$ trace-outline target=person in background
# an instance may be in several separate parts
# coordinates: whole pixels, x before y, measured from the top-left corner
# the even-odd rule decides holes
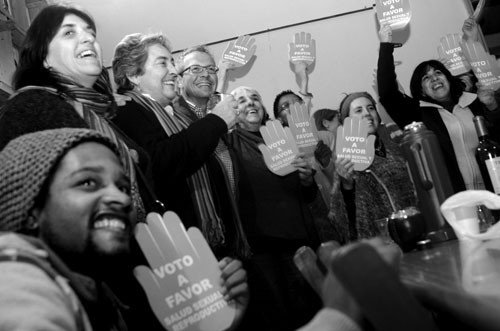
[[[119,159],[119,149],[110,139],[92,130],[64,128],[37,132],[21,136],[11,141],[0,153],[0,231],[4,231],[0,236],[0,329],[5,330],[165,330],[156,321],[154,315],[137,315],[117,299],[106,283],[115,281],[115,277],[127,277],[128,268],[124,268],[130,259],[130,247],[135,221],[132,212],[132,200],[130,194],[130,180]],[[221,282],[227,289],[230,300],[248,296],[245,273],[239,261],[226,258],[221,265],[223,276]]]
[[[459,80],[451,75],[448,69],[440,62],[436,60],[430,60],[420,63],[413,72],[410,83],[412,98],[400,92],[397,85],[393,54],[392,31],[389,25],[383,25],[379,32],[380,46],[377,75],[378,89],[381,103],[398,126],[402,128],[414,121],[423,122],[426,127],[435,133],[440,144],[447,170],[451,178],[454,191],[458,192],[468,189],[484,189],[484,184],[474,154],[478,141],[472,118],[479,115],[484,116],[488,126],[496,129],[491,130],[496,140],[500,140],[496,134],[500,125],[500,113],[494,91],[479,86],[477,94],[465,92]]]
[[[285,176],[279,176],[269,170],[258,147],[264,141],[259,129],[268,117],[260,95],[256,90],[248,87],[239,87],[231,92],[238,103],[239,125],[230,134],[228,138],[229,145],[236,153],[235,162],[240,170],[239,194],[239,207],[241,219],[253,253],[249,262],[245,265],[248,272],[252,298],[249,308],[256,307],[263,316],[262,329],[292,330],[302,325],[311,318],[319,308],[319,300],[293,264],[293,257],[297,249],[304,245],[315,247],[319,244],[317,229],[307,205],[317,195],[317,189],[310,164],[300,154],[291,164],[298,170]]]
[[[286,115],[290,113],[290,106],[296,103],[305,103],[309,112],[311,111],[313,94],[308,91],[309,82],[308,67],[307,61],[290,62],[299,86],[299,92],[300,96],[295,93],[291,90],[284,90],[277,95],[273,103],[273,110],[274,118],[280,120],[284,126],[288,126],[288,121]]]
[[[356,92],[347,95],[340,104],[340,122],[343,123],[346,117],[358,117],[367,119],[369,123],[368,135],[376,135],[374,161],[366,171],[354,171],[354,163],[348,158],[336,158],[335,163],[336,174],[333,180],[330,212],[335,224],[339,228],[344,241],[353,241],[358,239],[375,237],[378,233],[374,220],[390,216],[392,212],[411,206],[416,206],[416,194],[407,170],[405,161],[396,142],[390,137],[390,132],[382,123],[376,107],[376,102],[368,92]],[[346,214],[349,222],[345,223]]]
[[[176,104],[172,109],[172,103],[177,97],[177,73],[167,38],[161,34],[141,34],[137,33],[125,37],[116,47],[112,64],[118,92],[130,98],[125,105],[119,107],[117,115],[113,120],[119,128],[147,152],[151,158],[154,188],[159,199],[165,203],[169,209],[177,213],[186,227],[195,226],[199,227],[219,258],[228,254],[245,258],[248,253],[245,246],[246,241],[238,221],[236,209],[232,212],[231,206],[225,203],[230,202],[224,179],[216,176],[223,174],[217,158],[214,154],[221,142],[221,138],[234,126],[236,119],[235,104],[232,97],[228,97],[213,108],[210,113],[198,119],[184,107],[182,112]],[[210,81],[212,75],[207,70],[216,71],[215,65],[208,68],[192,67],[182,75],[196,76],[199,80]],[[187,96],[194,89],[206,89],[207,82],[200,83],[198,81],[187,89]],[[179,101],[186,107],[187,101]],[[229,200],[220,200],[225,197]],[[196,84],[204,86],[199,88]]]
[[[332,109],[324,108],[315,111],[313,115],[318,132],[319,131],[327,131],[333,134],[334,138],[336,135],[337,129],[339,125],[339,112]]]

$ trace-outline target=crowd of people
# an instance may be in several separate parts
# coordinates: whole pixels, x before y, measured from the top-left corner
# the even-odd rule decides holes
[[[326,276],[322,293],[316,293],[294,264],[294,253],[303,246],[318,248],[321,242],[334,240],[343,245],[378,236],[374,220],[388,216],[394,210],[417,205],[417,197],[394,133],[380,119],[375,98],[367,92],[348,93],[336,109],[311,110],[312,95],[308,90],[308,67],[303,62],[292,63],[300,89],[298,93],[286,89],[275,97],[272,113],[268,113],[256,88],[241,86],[226,94],[217,94],[219,67],[206,46],[188,47],[175,62],[166,35],[136,33],[124,37],[115,48],[112,65],[117,91],[113,91],[108,72],[103,68],[95,21],[84,10],[66,5],[49,5],[40,12],[27,31],[13,81],[15,92],[0,110],[0,310],[0,330],[161,330],[165,328],[155,317],[133,273],[134,266],[147,263],[133,235],[134,224],[145,221],[148,212],[175,211],[186,227],[198,227],[220,263],[221,281],[227,300],[245,301],[233,330],[360,330],[365,323],[361,309],[333,275],[328,258],[322,258]],[[421,121],[438,136],[455,191],[485,188],[473,154],[477,139],[471,117],[481,114],[493,128],[500,126],[500,112],[494,92],[480,86],[468,92],[439,60],[423,61],[413,72],[410,97],[399,91],[395,73],[391,27],[383,25],[379,31],[380,47],[377,76],[380,102],[401,129],[412,121]],[[291,163],[294,171],[282,177],[267,168],[259,144],[265,143],[260,129],[272,116],[286,126],[293,103],[305,104],[318,130],[319,142],[311,158],[300,152]],[[375,159],[367,171],[355,171],[353,160],[334,156],[337,130],[347,117],[367,119],[369,135],[375,136]],[[367,241],[392,263],[399,250],[378,240]],[[466,31],[476,28],[468,20]]]

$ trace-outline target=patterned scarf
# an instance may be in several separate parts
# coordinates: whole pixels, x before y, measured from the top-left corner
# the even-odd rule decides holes
[[[188,183],[198,218],[201,220],[201,230],[211,247],[216,248],[221,246],[225,243],[223,223],[217,214],[212,193],[207,167],[204,165],[198,170],[186,179]],[[168,136],[178,133],[187,128],[192,123],[192,119],[186,114],[181,112],[175,112],[174,117],[170,116],[160,104],[150,98],[135,91],[127,91],[124,94],[132,98],[132,100],[141,106],[153,112]]]
[[[77,85],[66,77],[58,75],[59,83],[67,89],[62,93],[54,88],[41,86],[27,86],[17,91],[18,94],[29,89],[42,89],[55,94],[60,95],[66,99],[66,101],[72,105],[80,116],[86,121],[90,128],[97,131],[110,138],[118,146],[121,160],[130,179],[131,183],[131,195],[134,202],[136,216],[138,221],[145,221],[146,215],[146,211],[140,195],[137,183],[137,176],[134,162],[139,160],[134,160],[133,156],[137,157],[137,153],[129,149],[120,137],[120,135],[112,126],[109,120],[113,115],[114,104],[107,70],[103,70],[96,83],[93,88],[88,88]],[[100,93],[96,90],[102,91],[107,94]]]

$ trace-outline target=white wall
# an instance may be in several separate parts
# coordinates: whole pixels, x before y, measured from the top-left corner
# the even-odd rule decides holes
[[[237,86],[244,85],[255,87],[261,92],[268,111],[272,112],[272,105],[275,95],[284,89],[298,90],[294,76],[287,62],[287,44],[291,42],[294,34],[301,31],[309,32],[316,41],[317,47],[317,62],[310,76],[309,90],[314,94],[313,110],[326,107],[337,109],[344,93],[359,91],[368,91],[375,94],[374,85],[374,75],[377,63],[379,42],[375,7],[373,9],[262,34],[255,35],[258,47],[255,60],[250,68],[237,69],[229,75],[228,92]],[[400,62],[396,69],[400,82],[409,95],[409,81],[414,68],[422,61],[432,58],[437,58],[437,47],[440,38],[446,34],[460,32],[463,21],[468,15],[468,10],[464,2],[455,0],[411,0],[412,17],[409,27],[402,31],[394,34],[394,41],[404,43],[403,47],[395,50],[395,60]],[[210,47],[219,59],[227,43],[212,46]],[[390,120],[384,116],[385,121]]]
[[[294,76],[288,64],[287,46],[296,32],[305,31],[310,32],[317,43],[317,62],[314,70],[310,75],[310,90],[315,96],[313,103],[315,109],[324,107],[337,108],[343,93],[365,90],[373,93],[374,75],[378,53],[378,28],[375,16],[376,11],[372,6],[375,0],[314,0],[310,1],[296,0],[141,0],[72,0],[88,10],[96,19],[98,27],[98,37],[104,49],[105,64],[109,66],[114,46],[126,34],[135,32],[162,31],[171,39],[175,50],[199,44],[211,43],[245,34],[253,34],[257,41],[257,50],[255,60],[250,66],[236,70],[229,75],[228,91],[240,85],[256,87],[261,93],[267,108],[271,110],[274,96],[283,89],[297,90]],[[394,58],[402,63],[397,67],[398,76],[405,90],[409,92],[408,83],[413,69],[421,61],[437,57],[437,45],[444,34],[460,32],[463,20],[468,16],[466,0],[409,0],[413,14],[409,27],[394,38],[404,42],[404,46],[396,50]],[[357,10],[369,10],[271,31],[278,27]],[[228,42],[223,42],[210,47],[218,59]]]

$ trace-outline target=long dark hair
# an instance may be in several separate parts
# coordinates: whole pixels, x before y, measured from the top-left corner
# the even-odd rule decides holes
[[[58,74],[44,67],[44,62],[47,56],[49,45],[59,29],[65,17],[70,14],[76,15],[86,22],[95,32],[96,28],[95,23],[89,14],[77,8],[63,5],[52,5],[44,8],[36,17],[31,24],[26,34],[20,54],[19,64],[14,74],[13,81],[13,85],[15,90],[19,89],[25,86],[32,85],[53,87],[59,90],[64,89],[59,82]]]
[[[429,97],[423,95],[422,84],[422,77],[424,77],[430,69],[438,70],[442,72],[445,76],[449,82],[450,86],[450,94],[451,100],[455,105],[463,92],[463,89],[460,81],[452,75],[448,69],[440,61],[434,60],[429,60],[421,63],[416,67],[411,78],[410,85],[410,89],[413,99],[427,101],[433,103],[437,101]]]

